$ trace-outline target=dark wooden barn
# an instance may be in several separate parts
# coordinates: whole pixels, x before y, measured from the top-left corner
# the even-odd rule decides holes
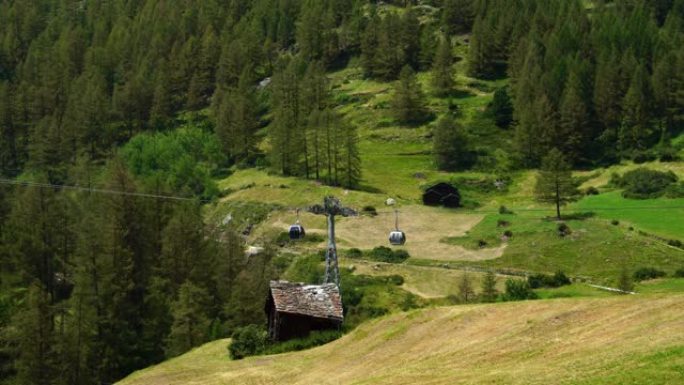
[[[332,283],[320,285],[310,285],[299,283],[293,283],[285,281],[270,281],[270,292],[264,309],[267,314],[269,335],[272,340],[281,341],[308,335],[311,331],[320,330],[336,329],[340,327],[343,321],[343,311],[341,298],[338,286]]]
[[[424,205],[435,206],[443,206],[453,208],[460,207],[461,198],[458,189],[450,184],[442,182],[434,185],[426,189],[422,197]]]

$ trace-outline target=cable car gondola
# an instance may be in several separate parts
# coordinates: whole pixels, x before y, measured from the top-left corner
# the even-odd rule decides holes
[[[304,227],[300,224],[299,215],[299,209],[297,209],[297,218],[296,223],[290,226],[289,231],[289,238],[292,240],[296,240],[303,239],[305,236],[305,231]]]
[[[389,235],[389,241],[391,245],[396,246],[400,246],[404,245],[406,241],[406,237],[405,233],[398,228],[398,212],[399,211],[395,210],[395,230],[391,231]]]

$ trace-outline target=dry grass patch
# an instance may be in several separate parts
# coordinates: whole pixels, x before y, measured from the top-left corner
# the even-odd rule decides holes
[[[123,381],[120,385],[189,384],[215,385],[222,384],[436,384],[556,384],[601,383],[607,378],[616,378],[627,372],[631,383],[648,384],[667,384],[682,383],[684,376],[681,371],[684,356],[684,295],[652,296],[639,295],[596,299],[572,299],[447,307],[404,313],[369,322],[343,338],[327,345],[307,351],[228,362],[227,353],[210,344],[206,351],[197,350],[177,359],[136,374]],[[662,355],[668,356],[666,360],[650,359]],[[222,341],[214,345],[226,346],[227,341]]]

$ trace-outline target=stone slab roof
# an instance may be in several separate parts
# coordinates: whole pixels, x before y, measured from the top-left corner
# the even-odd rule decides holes
[[[332,283],[320,285],[311,285],[299,283],[293,283],[286,281],[270,281],[270,291],[274,301],[277,312],[280,312],[303,315],[326,319],[343,320],[343,311],[341,298],[338,286]]]

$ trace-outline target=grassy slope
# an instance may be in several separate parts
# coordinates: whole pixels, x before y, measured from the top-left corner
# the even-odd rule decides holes
[[[227,339],[210,343],[176,359],[136,373],[122,381],[121,385],[143,385],[296,384],[452,384],[457,383],[480,384],[671,384],[684,383],[684,295],[637,295],[631,296],[589,299],[571,299],[435,308],[394,315],[369,322],[338,341],[308,351],[230,361],[226,352]]]

